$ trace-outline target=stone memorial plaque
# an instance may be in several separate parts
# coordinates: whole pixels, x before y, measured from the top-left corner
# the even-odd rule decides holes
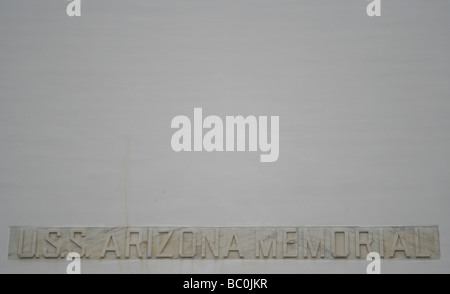
[[[437,226],[412,226],[366,227],[351,226],[339,227],[328,227],[162,227],[56,227],[52,228],[10,227],[9,251],[8,258],[23,260],[41,260],[65,258],[69,252],[78,252],[82,258],[94,260],[161,259],[315,259],[365,259],[369,252],[377,252],[384,260],[395,259],[440,259],[439,231]]]

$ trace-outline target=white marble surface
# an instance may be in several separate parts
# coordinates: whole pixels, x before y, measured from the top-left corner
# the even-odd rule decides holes
[[[382,0],[382,16],[374,19],[366,16],[366,0],[315,1],[305,0],[147,0],[84,0],[80,19],[66,16],[67,0],[0,0],[0,273],[66,273],[67,262],[64,258],[30,261],[8,259],[9,226],[62,227],[110,226],[223,227],[255,226],[350,225],[368,226],[389,225],[439,225],[441,258],[433,260],[388,260],[382,264],[382,273],[450,273],[450,135],[450,57],[450,0]],[[257,153],[174,153],[170,146],[171,134],[170,123],[174,116],[191,113],[193,107],[202,107],[207,115],[280,115],[280,158],[275,164],[262,165]],[[82,273],[366,273],[366,260],[236,259],[152,259],[147,262],[138,260],[83,260]]]

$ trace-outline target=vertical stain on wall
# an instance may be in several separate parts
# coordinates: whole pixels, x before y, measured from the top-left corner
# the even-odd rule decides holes
[[[125,153],[123,157],[122,162],[120,177],[119,190],[120,195],[123,200],[124,212],[125,222],[125,226],[128,227],[128,199],[129,195],[130,175],[130,157],[131,139],[131,135],[121,136],[125,143]]]

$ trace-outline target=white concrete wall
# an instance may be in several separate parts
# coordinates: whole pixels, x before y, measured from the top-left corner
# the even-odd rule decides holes
[[[145,1],[82,0],[82,17],[70,19],[65,13],[66,1],[2,0],[0,7],[0,273],[65,273],[66,261],[7,261],[8,226],[95,226],[194,225],[198,226],[379,225],[440,225],[441,259],[436,261],[413,261],[383,262],[384,273],[450,273],[449,177],[450,173],[450,55],[450,1],[382,1],[382,17],[370,18],[364,13],[368,1],[204,0]],[[261,164],[257,153],[174,153],[170,148],[171,118],[181,114],[192,116],[193,107],[203,107],[205,115],[280,115],[280,160],[272,164]],[[365,273],[366,261],[153,261],[83,262],[84,273],[311,273]]]

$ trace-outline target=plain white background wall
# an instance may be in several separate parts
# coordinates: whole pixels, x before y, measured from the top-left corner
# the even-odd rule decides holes
[[[382,1],[382,17],[370,18],[365,13],[368,1],[207,0],[139,1],[98,0],[82,1],[82,17],[70,19],[65,12],[67,1],[46,0],[36,1],[0,1],[0,273],[65,273],[66,261],[7,261],[8,226],[123,226],[168,225],[221,226],[370,225],[440,225],[441,259],[436,261],[411,261],[383,262],[383,273],[450,273],[450,226],[449,222],[450,128],[450,38],[450,1]],[[175,153],[170,148],[171,119],[177,115],[193,116],[193,107],[203,107],[204,115],[280,115],[280,159],[275,164],[261,164],[258,153]],[[367,262],[333,261],[153,261],[83,262],[81,271],[88,273],[364,273]]]

